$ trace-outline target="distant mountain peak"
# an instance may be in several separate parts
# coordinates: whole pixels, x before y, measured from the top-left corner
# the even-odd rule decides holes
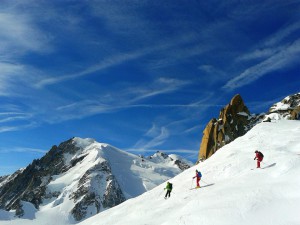
[[[165,181],[173,177],[190,166],[184,162],[173,160],[170,156],[162,152],[157,152],[151,157],[143,159],[133,154],[118,149],[108,144],[100,143],[93,139],[75,137],[61,143],[57,146],[55,145],[40,159],[35,160],[23,170],[18,171],[11,176],[1,177],[0,182],[0,208],[7,210],[16,210],[16,215],[20,217],[34,219],[32,213],[34,207],[37,211],[46,208],[52,209],[57,208],[63,208],[66,212],[72,223],[83,220],[104,210],[115,206],[130,198],[135,197],[155,187]],[[30,212],[26,210],[30,208]]]

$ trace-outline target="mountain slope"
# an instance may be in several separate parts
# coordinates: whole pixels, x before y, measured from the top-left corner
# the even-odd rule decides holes
[[[198,156],[198,161],[202,161],[208,158],[212,155],[218,150],[225,145],[248,132],[253,127],[258,123],[262,122],[270,122],[274,120],[287,119],[292,120],[296,120],[300,118],[300,92],[286,97],[282,101],[275,104],[271,107],[267,113],[255,114],[251,114],[246,106],[243,101],[241,96],[238,94],[234,96],[228,105],[221,109],[220,114],[218,119],[214,118],[210,120],[204,129]]]
[[[40,222],[39,218],[53,216],[60,219],[60,223],[73,223],[80,221],[123,202],[127,199],[134,197],[148,191],[167,180],[183,171],[177,163],[178,160],[160,152],[155,153],[150,159],[140,157],[120,150],[107,144],[99,143],[92,139],[74,138],[62,143],[58,147],[54,146],[43,158],[36,160],[26,168],[18,173],[14,176],[10,176],[1,181],[0,192],[0,204],[8,210],[16,210],[16,214],[22,217],[36,220]],[[9,219],[13,215],[1,211],[2,215],[0,219]],[[180,164],[190,167],[180,160]]]
[[[200,224],[211,225],[253,225],[264,224],[281,225],[286,224],[293,225],[300,224],[299,210],[300,194],[299,190],[300,184],[298,177],[300,173],[300,144],[299,140],[300,132],[300,121],[283,121],[273,123],[262,123],[257,125],[245,135],[228,144],[206,161],[182,173],[171,180],[174,186],[171,198],[167,200],[163,200],[163,192],[164,184],[138,197],[104,212],[79,224],[82,225],[94,225],[127,224],[136,225],[140,224],[155,225],[181,224],[196,225]],[[196,168],[201,170],[203,177],[202,188],[197,190],[190,190],[192,179]],[[263,169],[250,169],[256,167],[256,163],[253,161],[255,149],[261,150],[265,156]]]
[[[183,172],[171,180],[174,188],[170,199],[163,200],[165,183],[135,198],[129,200],[113,208],[109,209],[78,224],[79,225],[187,225],[197,225],[201,224],[210,225],[286,225],[300,225],[299,209],[300,195],[299,191],[300,183],[298,178],[300,173],[300,144],[299,140],[300,132],[300,121],[281,120],[276,122],[258,124],[246,134],[225,146],[207,160]],[[70,221],[63,220],[62,214],[52,207],[52,211],[46,210],[37,213],[38,220],[25,220],[1,221],[1,225],[48,225],[53,224],[53,217],[57,220],[59,225],[69,225]],[[256,169],[256,163],[253,159],[256,148],[260,150],[265,154],[263,169]],[[195,173],[195,169],[200,169],[202,173],[201,189],[190,190],[191,186],[195,184],[195,180],[191,180]]]

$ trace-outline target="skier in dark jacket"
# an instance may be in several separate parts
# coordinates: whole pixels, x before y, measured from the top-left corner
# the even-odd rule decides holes
[[[200,184],[199,183],[201,179],[202,176],[200,171],[196,170],[196,176],[192,177],[194,178],[192,179],[197,178],[196,180],[196,184],[197,184],[196,188],[200,188]]]
[[[163,189],[166,190],[167,190],[165,197],[166,200],[168,196],[169,198],[170,196],[170,194],[172,190],[172,183],[168,182],[167,183],[166,188]]]
[[[254,160],[257,160],[257,168],[261,168],[260,165],[261,160],[262,161],[264,156],[263,155],[260,151],[256,150],[255,152],[256,156],[255,156]]]

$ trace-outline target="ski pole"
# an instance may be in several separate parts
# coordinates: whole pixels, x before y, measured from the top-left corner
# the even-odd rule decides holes
[[[271,166],[270,165],[262,161],[260,162],[267,166]]]
[[[189,188],[192,188],[193,183],[194,179],[193,177],[192,180],[191,187]]]
[[[209,184],[206,182],[202,179],[200,180],[206,184]]]

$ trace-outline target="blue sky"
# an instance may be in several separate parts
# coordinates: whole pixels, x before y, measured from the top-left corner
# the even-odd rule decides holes
[[[0,14],[0,175],[11,173],[19,168],[28,165],[33,159],[42,157],[51,147],[75,136],[84,138],[89,137],[133,153],[146,155],[158,150],[179,154],[195,162],[196,160],[204,127],[211,118],[218,117],[220,109],[237,93],[241,94],[251,113],[266,112],[272,104],[288,95],[300,92],[300,1],[287,0],[253,1],[195,1],[163,0],[165,1],[127,0],[80,0],[51,1],[45,0],[1,0]]]

